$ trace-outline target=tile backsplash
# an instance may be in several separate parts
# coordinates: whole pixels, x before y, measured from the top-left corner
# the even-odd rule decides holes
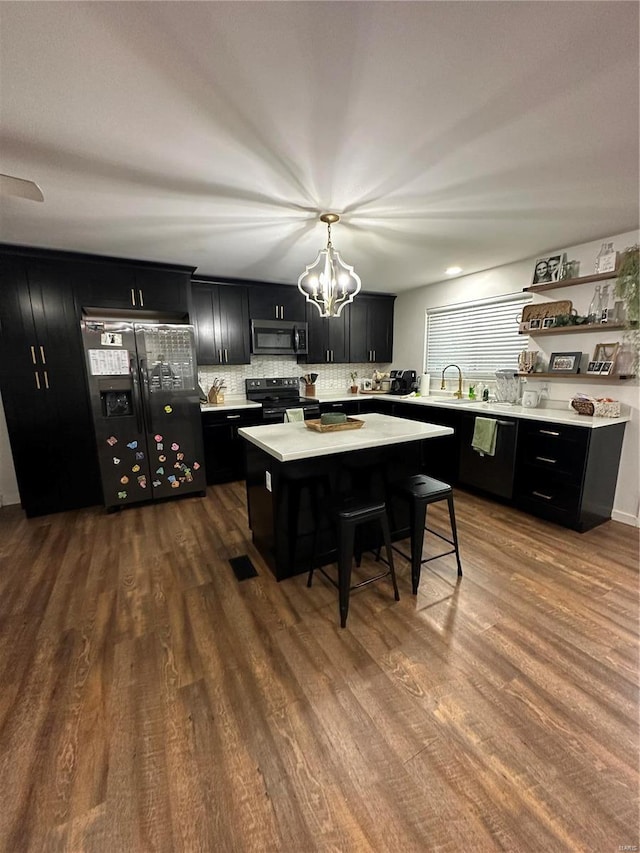
[[[317,373],[316,388],[318,393],[327,392],[343,392],[351,386],[350,372],[357,371],[359,384],[363,378],[370,378],[375,369],[385,373],[391,369],[389,364],[356,363],[350,364],[298,364],[295,358],[260,356],[252,356],[251,364],[231,366],[198,366],[199,383],[206,394],[217,376],[224,379],[227,395],[245,395],[245,379],[256,378],[300,376],[306,373]]]

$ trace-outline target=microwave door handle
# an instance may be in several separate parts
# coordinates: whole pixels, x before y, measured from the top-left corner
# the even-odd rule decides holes
[[[142,403],[138,370],[136,368],[135,358],[131,355],[130,360],[130,372],[134,394],[134,405],[136,420],[136,424],[138,433],[143,432],[143,427],[141,413],[141,407]]]
[[[298,352],[300,348],[299,339],[299,332],[297,328],[294,328],[293,333],[294,352]]]

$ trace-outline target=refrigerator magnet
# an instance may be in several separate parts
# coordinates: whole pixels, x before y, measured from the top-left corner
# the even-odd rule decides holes
[[[193,467],[194,470],[198,470],[200,468],[200,464],[196,461],[197,462],[194,462],[192,467]]]
[[[154,435],[154,439],[156,442],[160,442],[163,440],[163,436],[159,434]]]
[[[172,413],[173,410],[171,406],[169,405],[168,405],[164,407],[164,409],[165,413],[169,414]]]
[[[129,443],[128,442],[127,447],[130,449],[134,450],[137,448],[138,444],[138,442],[137,441],[133,441]]]
[[[158,458],[159,462],[164,463],[166,460],[166,456],[164,455],[160,455]]]
[[[179,488],[180,484],[176,479],[171,485],[172,488]]]
[[[137,478],[139,486],[142,488],[146,488],[147,484],[146,477],[145,475],[142,475]]]
[[[121,460],[121,459],[117,457],[113,457],[113,464],[116,465],[120,464]]]
[[[176,457],[178,461],[180,461],[184,460],[184,453],[180,452],[178,452]]]
[[[136,464],[137,465],[132,466],[132,472],[137,473],[139,470],[140,472],[140,466]]]
[[[121,484],[126,485],[129,481],[129,480],[128,476],[124,475],[125,476],[121,477],[120,482]]]
[[[163,475],[164,473],[164,466],[163,468],[162,466],[158,468],[155,473],[159,475]]]
[[[106,440],[108,445],[113,446],[116,444],[118,440],[113,436],[111,436]]]
[[[158,443],[157,444],[156,448],[158,451],[162,451],[164,446],[162,442]]]
[[[175,443],[172,443],[171,448],[172,451],[178,451],[180,448],[179,444]]]
[[[117,494],[118,499],[123,500],[127,498],[127,492],[125,491],[119,491]]]
[[[135,454],[135,459],[138,460],[143,460],[144,458],[144,454],[143,452],[137,451]]]
[[[170,483],[172,483],[176,481],[176,477],[173,475],[169,475],[168,478],[167,478]]]
[[[152,485],[155,489],[156,488],[160,487],[161,483],[161,481],[159,480],[154,480],[153,482],[152,480]]]

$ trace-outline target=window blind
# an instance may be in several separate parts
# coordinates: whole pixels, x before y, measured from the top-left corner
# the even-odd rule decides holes
[[[495,370],[503,368],[517,369],[518,354],[528,346],[528,337],[518,333],[518,320],[523,308],[532,298],[530,294],[518,293],[444,308],[427,310],[426,357],[426,372],[438,375],[447,364],[454,363],[460,367],[464,377],[494,378]]]

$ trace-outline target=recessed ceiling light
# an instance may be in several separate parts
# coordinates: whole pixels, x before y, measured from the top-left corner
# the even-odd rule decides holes
[[[445,271],[447,275],[456,275],[462,272],[462,268],[458,266],[450,266],[452,267],[448,267]]]

